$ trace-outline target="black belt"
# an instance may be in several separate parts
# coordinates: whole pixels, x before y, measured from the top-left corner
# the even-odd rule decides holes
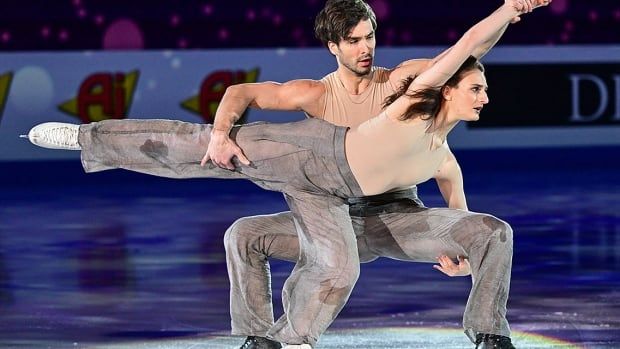
[[[397,209],[403,206],[411,207],[411,206],[423,208],[424,206],[423,202],[417,197],[417,187],[413,187],[405,189],[376,195],[357,197],[352,197],[347,199],[349,206],[349,214],[352,216],[360,216],[362,217],[382,213],[386,213]]]

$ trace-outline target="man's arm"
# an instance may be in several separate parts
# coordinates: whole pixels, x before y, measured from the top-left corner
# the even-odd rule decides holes
[[[444,161],[437,171],[434,177],[437,183],[442,196],[449,208],[468,210],[466,199],[464,192],[463,179],[462,172],[458,163],[452,152],[450,150]]]
[[[284,83],[268,82],[239,84],[228,87],[217,109],[207,151],[201,162],[202,166],[210,159],[216,166],[233,170],[234,166],[231,161],[235,155],[244,164],[249,165],[249,161],[235,142],[230,139],[229,133],[234,124],[238,120],[248,107],[273,110],[304,110],[308,115],[316,116],[321,114],[324,101],[325,87],[322,82],[315,80],[294,80]]]
[[[303,110],[312,115],[316,114],[319,108],[317,100],[321,98],[325,91],[324,83],[314,80],[301,79],[282,83],[273,82],[247,83],[229,86],[226,90],[216,112],[214,120],[214,129],[224,131],[228,133],[234,124],[241,116],[245,111],[249,107],[272,110]]]

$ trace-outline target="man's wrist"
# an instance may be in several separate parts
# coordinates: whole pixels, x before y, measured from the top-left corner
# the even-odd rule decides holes
[[[220,127],[213,127],[211,131],[211,134],[226,135],[227,137],[230,132],[230,128]]]

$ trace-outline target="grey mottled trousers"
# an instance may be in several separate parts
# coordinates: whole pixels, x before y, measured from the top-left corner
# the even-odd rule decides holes
[[[346,302],[359,275],[359,261],[371,261],[379,256],[411,261],[434,262],[439,254],[468,256],[472,269],[473,285],[466,308],[463,324],[470,338],[473,332],[494,333],[508,336],[510,332],[505,316],[510,279],[512,248],[512,231],[506,223],[492,216],[450,209],[428,209],[402,203],[388,206],[386,210],[364,217],[350,215],[346,198],[359,197],[362,193],[347,164],[344,152],[345,128],[334,126],[321,120],[309,119],[300,122],[281,124],[256,123],[234,128],[231,134],[252,163],[251,167],[237,164],[237,171],[223,170],[211,164],[201,168],[200,163],[209,141],[211,126],[164,120],[112,120],[80,126],[79,140],[82,150],[82,164],[87,172],[118,168],[172,178],[245,178],[266,189],[283,192],[291,211],[275,215],[246,218],[236,222],[226,233],[226,242],[229,273],[231,280],[231,310],[233,333],[247,335],[263,335],[288,344],[315,343],[335,318]],[[267,256],[297,262],[285,284],[282,295],[285,314],[274,323]]]

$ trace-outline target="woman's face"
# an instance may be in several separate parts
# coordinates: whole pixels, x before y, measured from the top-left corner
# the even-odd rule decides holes
[[[444,93],[445,102],[454,118],[458,120],[469,121],[475,121],[479,119],[481,110],[489,101],[487,93],[488,87],[484,73],[477,69],[465,73],[461,81],[455,87],[447,88]]]

